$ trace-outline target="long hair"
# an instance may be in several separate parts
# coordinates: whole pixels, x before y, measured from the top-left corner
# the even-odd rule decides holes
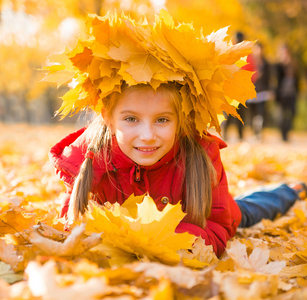
[[[212,201],[212,187],[215,183],[216,173],[209,157],[198,142],[195,127],[190,125],[194,122],[188,123],[182,111],[182,99],[178,87],[174,84],[162,84],[155,92],[162,93],[173,102],[178,118],[178,126],[176,135],[180,145],[179,158],[185,166],[185,186],[186,194],[183,200],[183,209],[187,213],[186,218],[187,221],[201,227],[205,227],[206,219],[210,214]],[[75,181],[70,201],[68,213],[68,219],[72,222],[85,212],[88,204],[88,200],[91,189],[93,174],[92,159],[86,158],[80,167],[80,171]],[[86,131],[90,142],[87,150],[101,155],[106,164],[110,158],[108,155],[108,150],[111,144],[111,132],[105,121],[100,115],[89,127]],[[123,84],[121,93],[113,93],[110,97],[103,99],[104,109],[104,115],[110,119],[113,111],[118,102],[129,93],[140,90],[154,90],[150,85],[142,84],[129,87]]]
[[[72,191],[67,216],[69,224],[73,223],[74,221],[78,219],[80,214],[83,215],[87,207],[92,185],[93,175],[93,158],[86,157],[82,164],[81,164],[79,173],[75,180]],[[85,132],[88,143],[87,152],[93,152],[95,155],[95,159],[102,159],[107,165],[109,158],[110,160],[108,150],[111,145],[112,137],[110,129],[107,125],[106,121],[100,113],[88,127]],[[111,114],[119,99],[118,93],[115,93],[110,96],[103,99],[104,110]]]

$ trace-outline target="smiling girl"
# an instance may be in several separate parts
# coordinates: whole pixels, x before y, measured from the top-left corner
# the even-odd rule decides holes
[[[91,125],[68,136],[50,150],[50,159],[67,188],[60,216],[66,216],[71,223],[86,211],[89,198],[101,204],[108,202],[122,204],[131,194],[140,195],[147,193],[152,197],[158,209],[162,210],[168,203],[173,204],[181,203],[186,216],[176,228],[177,233],[187,232],[202,237],[207,245],[211,245],[218,256],[222,254],[228,241],[235,233],[238,226],[250,226],[265,218],[274,219],[278,213],[285,213],[298,197],[298,193],[285,184],[277,187],[245,195],[235,201],[229,193],[226,175],[220,157],[220,149],[226,147],[225,143],[217,137],[209,134],[207,129],[213,126],[219,129],[217,114],[222,114],[223,110],[235,111],[229,103],[235,97],[248,99],[255,92],[251,89],[250,74],[235,65],[241,58],[250,52],[251,44],[232,45],[223,41],[224,36],[196,37],[193,29],[174,27],[167,14],[162,11],[162,15],[152,27],[142,23],[135,23],[126,17],[94,17],[91,25],[92,43],[81,43],[82,47],[69,54],[77,78],[82,79],[74,89],[80,93],[69,94],[73,99],[64,97],[64,111],[73,103],[70,109],[83,108],[90,106],[99,111],[98,116]],[[180,34],[183,41],[188,39],[188,34],[196,55],[190,56],[190,52],[178,51],[183,42],[171,41],[171,37]],[[241,89],[232,89],[230,83],[245,87],[247,92],[242,93]],[[80,95],[84,96],[84,90],[89,96],[80,108]],[[141,69],[131,67],[140,60],[144,62]],[[149,69],[151,75],[141,73]],[[109,90],[104,89],[108,82]],[[111,70],[105,71],[107,65]]]
[[[109,126],[114,135],[119,146],[123,153],[138,165],[149,166],[154,164],[170,151],[174,145],[178,123],[178,112],[170,98],[161,88],[156,92],[149,86],[145,87],[130,89],[123,93],[121,99],[114,109],[111,116],[105,118],[107,121],[109,118]]]

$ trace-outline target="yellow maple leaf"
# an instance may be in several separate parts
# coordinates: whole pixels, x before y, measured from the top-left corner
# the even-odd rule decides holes
[[[81,109],[77,107],[76,108],[75,104],[79,98],[79,94],[81,93],[82,88],[81,84],[78,84],[75,88],[68,91],[62,98],[63,101],[61,107],[58,109],[57,114],[61,114],[62,115],[61,119],[62,119],[70,113],[74,114],[75,113],[76,113]]]
[[[148,196],[143,197],[131,195],[121,207],[117,202],[108,208],[99,206],[92,201],[90,205],[91,209],[86,214],[87,219],[86,226],[87,233],[98,232],[102,232],[102,243],[110,246],[109,250],[113,247],[121,249],[129,253],[133,253],[136,257],[140,258],[145,257],[152,260],[157,260],[169,264],[174,264],[179,263],[180,257],[177,251],[181,249],[190,249],[196,237],[187,233],[175,233],[176,227],[186,214],[182,212],[181,204],[174,205],[168,204],[162,212],[158,210],[152,198]],[[144,201],[140,202],[141,198]]]
[[[44,78],[43,80],[49,82],[53,82],[57,83],[57,87],[59,88],[62,85],[70,81],[71,81],[75,74],[73,72],[66,70],[57,70],[54,68],[49,68],[48,70],[49,72]]]
[[[108,55],[115,60],[120,61],[128,62],[130,60],[134,60],[130,58],[137,56],[136,57],[140,56],[147,55],[147,53],[137,42],[132,36],[132,35],[127,33],[127,28],[123,26],[122,26],[117,29],[119,29],[117,35],[120,46],[118,47],[111,46]]]
[[[80,70],[84,72],[86,72],[88,68],[88,67],[91,63],[93,58],[93,54],[91,49],[84,47],[82,52],[81,53],[77,53],[75,56],[70,58],[74,66],[75,66]]]
[[[143,83],[150,82],[153,77],[153,69],[158,63],[157,59],[152,56],[153,55],[147,54],[145,55],[135,55],[137,56],[131,58],[129,62],[130,65],[126,70],[136,81],[141,82],[145,82]]]
[[[249,41],[245,41],[234,45],[230,45],[226,51],[219,57],[219,60],[221,64],[230,65],[235,63],[241,59],[241,57],[245,57],[249,54],[251,53],[251,48],[254,43],[254,42]]]
[[[31,228],[35,223],[36,222],[34,214],[29,214],[21,208],[20,207],[16,207],[16,208],[8,210],[4,212],[0,215],[0,235],[2,235],[10,233],[14,234],[21,231],[25,229]]]
[[[243,104],[244,104],[247,99],[250,98],[248,99],[256,98],[256,93],[253,85],[251,85],[251,77],[253,74],[252,72],[244,70],[240,70],[240,72],[237,72],[232,75],[234,76],[225,81],[224,86],[225,91],[228,96],[232,99],[234,99],[238,101]]]
[[[42,80],[46,82],[53,82],[57,83],[58,88],[62,85],[67,83],[71,81],[75,75],[75,70],[72,63],[67,56],[65,51],[65,53],[61,54],[49,55],[48,59],[51,64],[52,65],[44,67],[41,69],[47,71],[47,73],[43,79]]]

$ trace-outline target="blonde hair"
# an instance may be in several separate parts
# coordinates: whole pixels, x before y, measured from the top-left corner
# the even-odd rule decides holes
[[[179,156],[178,159],[183,161],[185,166],[185,176],[186,194],[183,203],[183,209],[187,214],[185,220],[201,227],[205,227],[206,219],[210,214],[212,201],[212,185],[216,185],[216,173],[210,159],[200,144],[198,143],[195,125],[190,116],[185,116],[181,108],[182,99],[176,84],[171,83],[160,85],[156,92],[161,93],[170,98],[173,103],[178,116],[178,123],[177,136],[180,146]],[[88,204],[88,200],[91,189],[93,174],[92,159],[86,158],[81,166],[79,174],[76,178],[71,196],[68,214],[68,219],[72,222],[79,217],[79,213],[84,214]],[[111,144],[111,133],[103,118],[99,115],[87,130],[90,142],[87,150],[102,155],[105,163],[109,162],[108,150]],[[103,100],[105,114],[107,119],[112,116],[112,112],[119,101],[124,97],[130,93],[136,91],[150,90],[154,91],[150,85],[142,84],[128,87],[125,83],[122,87],[121,93],[117,92],[112,94]]]

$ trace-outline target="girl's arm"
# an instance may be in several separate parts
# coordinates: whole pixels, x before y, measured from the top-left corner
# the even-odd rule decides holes
[[[61,195],[61,201],[60,218],[61,218],[66,216],[69,206],[70,199],[71,195],[72,189],[71,187],[66,186],[67,188],[64,194]]]

